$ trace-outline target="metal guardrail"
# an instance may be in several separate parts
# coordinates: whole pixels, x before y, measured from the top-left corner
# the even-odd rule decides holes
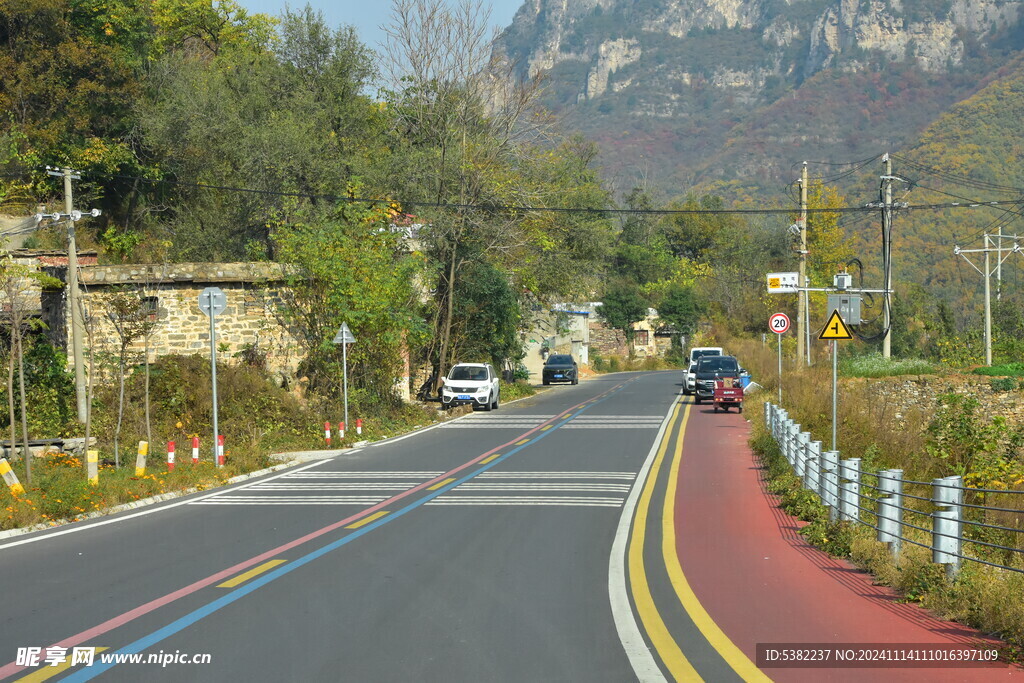
[[[933,563],[944,565],[949,578],[955,577],[964,561],[974,562],[1024,574],[1024,491],[967,488],[959,476],[941,477],[928,482],[904,480],[902,470],[892,469],[875,472],[863,470],[860,458],[840,459],[839,451],[822,451],[821,441],[816,441],[778,405],[767,401],[764,405],[766,424],[796,476],[801,479],[804,488],[814,492],[828,509],[831,521],[849,521],[875,529],[878,541],[885,542],[895,557],[904,543],[931,549]],[[1016,508],[985,505],[984,498],[992,494],[1009,496]],[[993,517],[1011,519],[1001,524],[992,521]],[[965,498],[981,500],[982,504],[967,502]]]

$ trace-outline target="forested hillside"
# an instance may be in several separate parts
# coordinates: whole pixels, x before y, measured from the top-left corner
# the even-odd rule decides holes
[[[342,320],[376,343],[354,351],[355,387],[369,400],[387,400],[407,347],[415,364],[442,368],[456,359],[487,359],[514,370],[535,312],[560,301],[606,300],[609,322],[627,332],[649,306],[660,310],[670,331],[687,334],[712,317],[736,330],[760,332],[771,309],[792,310],[793,300],[763,296],[765,272],[796,269],[789,227],[796,217],[792,182],[804,157],[811,161],[813,208],[861,206],[877,200],[881,148],[894,152],[897,200],[912,204],[1017,196],[1020,73],[1004,10],[986,18],[984,37],[960,40],[956,70],[924,68],[922,46],[888,62],[884,50],[837,49],[826,33],[797,31],[832,5],[801,3],[725,20],[716,2],[699,4],[711,19],[679,18],[680,3],[593,4],[560,39],[570,55],[598,46],[606,79],[586,77],[587,97],[573,96],[565,72],[581,59],[555,60],[532,77],[513,62],[494,63],[485,15],[471,1],[450,12],[437,0],[399,0],[384,55],[371,52],[348,27],[330,27],[309,8],[275,17],[249,14],[229,0],[212,4],[131,0],[100,4],[22,0],[0,6],[0,164],[3,213],[28,217],[39,204],[62,207],[62,187],[44,171],[47,164],[79,169],[75,206],[103,208],[103,216],[79,225],[79,246],[97,248],[104,263],[271,259],[293,265],[291,308],[281,314],[301,334],[311,386],[335,392],[339,351],[330,342]],[[902,352],[937,355],[940,345],[971,328],[978,279],[950,254],[957,235],[972,237],[999,214],[949,208],[938,214],[920,208],[898,212],[894,236]],[[878,213],[813,213],[810,228],[812,274],[821,285],[849,258],[860,257],[869,279],[879,268]],[[742,37],[767,25],[791,37],[775,46],[792,59],[817,44],[814,60],[782,77],[765,72],[749,83],[737,68],[769,53]],[[679,161],[668,186],[652,165],[650,177],[624,186],[599,160],[628,159],[621,142],[642,137],[650,153]],[[647,78],[643,60],[665,64],[679,49],[689,64],[686,79],[673,71]],[[63,248],[64,230],[48,228],[29,236],[29,246]],[[519,18],[503,40],[534,60]],[[630,50],[628,18],[644,18],[641,57]],[[617,133],[602,125],[605,104],[632,122]],[[753,216],[728,213],[733,208],[781,208],[780,214]],[[921,141],[902,150],[896,141],[918,129]],[[728,87],[717,54],[735,67]],[[938,112],[972,92],[978,92],[938,119]],[[656,90],[669,109],[644,99]],[[559,27],[554,15],[537,26]],[[553,118],[543,104],[564,110]]]

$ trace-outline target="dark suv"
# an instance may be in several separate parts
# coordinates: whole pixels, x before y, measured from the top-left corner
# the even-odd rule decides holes
[[[738,378],[742,370],[736,358],[731,356],[703,356],[698,359],[695,374],[695,401],[698,405],[704,400],[713,400],[715,381],[722,378]]]
[[[567,382],[574,385],[578,384],[578,369],[577,364],[571,355],[565,354],[552,354],[547,359],[542,370],[542,379],[543,385],[548,385],[553,382]]]

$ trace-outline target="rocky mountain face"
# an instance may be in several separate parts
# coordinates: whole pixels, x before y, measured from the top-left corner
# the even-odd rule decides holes
[[[580,130],[601,144],[606,173],[624,190],[642,178],[674,196],[697,184],[728,182],[761,187],[789,181],[790,166],[804,158],[850,160],[882,152],[911,140],[943,111],[978,90],[1022,48],[1022,0],[526,0],[495,48],[516,63],[519,76],[547,75],[546,105],[564,115],[566,125]]]

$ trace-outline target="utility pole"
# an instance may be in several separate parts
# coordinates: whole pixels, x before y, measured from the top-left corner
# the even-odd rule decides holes
[[[1003,257],[1003,250],[1001,246],[1001,238],[1010,236],[1002,236],[1000,227],[999,236],[999,245],[993,247],[993,237],[986,232],[984,236],[984,247],[980,249],[961,249],[957,244],[954,248],[954,254],[962,256],[973,268],[983,276],[984,280],[985,314],[984,330],[985,334],[985,365],[992,366],[992,327],[991,304],[991,287],[990,280],[994,271],[991,261],[991,252],[997,252],[997,268],[1001,268],[1002,262],[1012,254],[1024,254],[1024,250],[1018,242],[1018,236],[1013,235],[1014,245]],[[984,253],[983,270],[973,263],[967,255],[971,253]]]
[[[883,327],[884,333],[882,347],[882,356],[888,359],[891,355],[891,301],[892,279],[891,244],[892,212],[892,169],[890,156],[887,152],[883,157],[884,165],[883,181],[885,186],[882,220],[883,242],[884,289],[886,290],[883,301]]]
[[[808,285],[806,275],[807,245],[807,221],[808,171],[806,160],[802,167],[800,186],[800,241],[798,286],[801,290],[798,302],[797,327],[797,364],[804,360],[806,352],[806,365],[810,365],[809,320],[808,294],[805,289]]]
[[[986,366],[992,366],[992,355],[991,348],[992,344],[991,315],[991,284],[990,286],[991,275],[989,241],[989,235],[985,232],[984,239],[984,270],[985,274],[984,283],[985,310],[984,331],[986,343],[985,358],[985,362]]]
[[[997,272],[996,295],[996,300],[1001,301],[1002,264],[1002,229],[999,225],[996,238],[997,252],[997,259],[996,266]]]
[[[64,187],[65,212],[67,216],[68,234],[68,303],[71,313],[71,332],[76,394],[77,417],[80,423],[85,423],[87,416],[87,401],[86,382],[83,352],[84,326],[79,301],[78,269],[73,198],[72,180],[81,178],[72,168],[52,169],[47,167],[48,175],[63,177]]]

